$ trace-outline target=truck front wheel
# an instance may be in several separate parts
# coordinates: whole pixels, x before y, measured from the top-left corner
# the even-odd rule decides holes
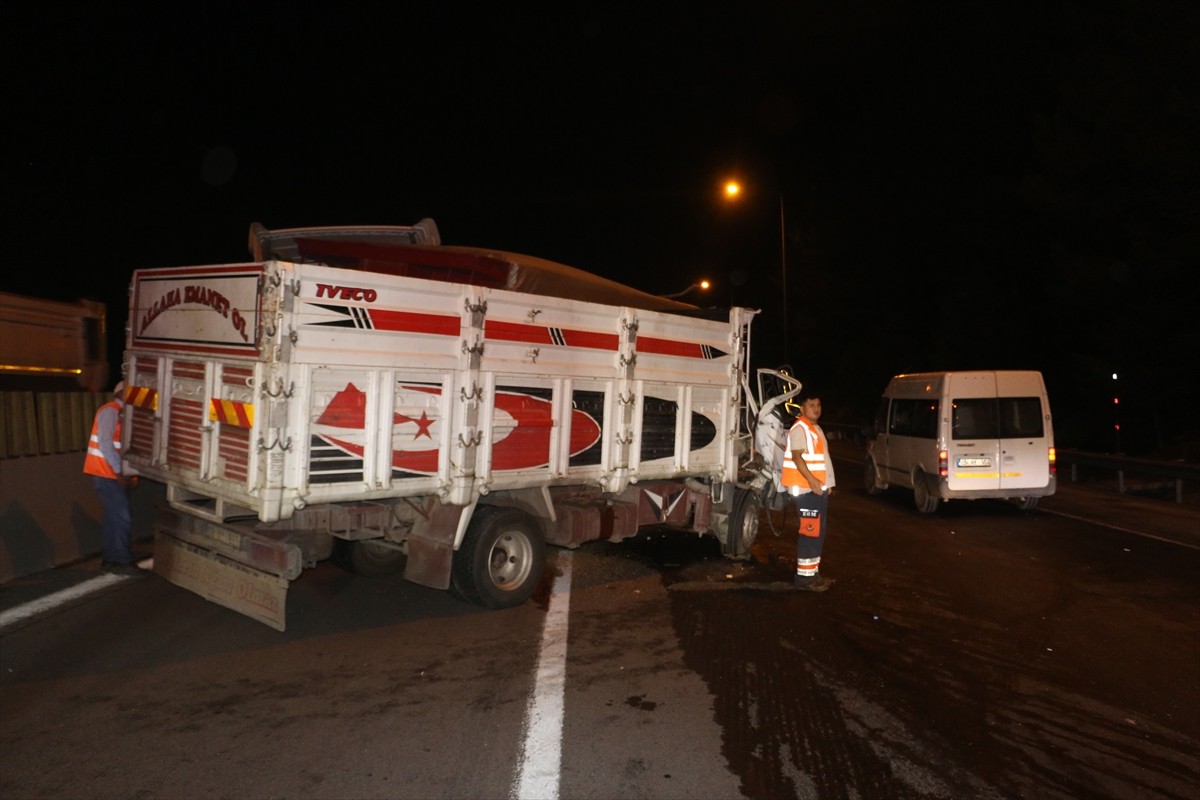
[[[749,557],[752,544],[756,538],[760,522],[761,502],[758,494],[744,489],[738,489],[734,497],[732,508],[728,523],[728,528],[724,545],[724,553],[728,558],[745,559]]]
[[[530,597],[543,576],[546,558],[546,547],[537,524],[520,510],[500,507],[484,507],[475,512],[458,552],[454,556],[452,571],[452,586],[457,594],[467,600],[492,609],[511,608],[522,604]]]

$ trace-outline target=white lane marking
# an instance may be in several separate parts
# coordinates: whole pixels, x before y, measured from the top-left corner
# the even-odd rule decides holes
[[[1161,536],[1141,530],[1122,526],[1099,520],[1039,506],[1039,511],[1045,513],[1075,520],[1094,525],[1146,538],[1195,550],[1200,550],[1200,546],[1174,538]]]
[[[536,680],[526,715],[525,736],[520,768],[511,797],[517,800],[557,800],[559,793],[565,678],[571,573],[571,550],[562,550],[557,555],[558,574],[552,585],[540,648]]]
[[[40,613],[68,603],[103,588],[125,580],[126,576],[115,574],[103,574],[76,585],[0,613],[0,629]]]
[[[66,604],[109,586],[113,585],[133,576],[129,576],[112,573],[104,573],[75,585],[14,608],[0,612],[0,630],[38,614]],[[148,571],[153,569],[153,558],[137,563]]]

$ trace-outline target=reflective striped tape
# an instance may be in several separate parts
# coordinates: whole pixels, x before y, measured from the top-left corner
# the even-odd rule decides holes
[[[209,419],[224,424],[247,428],[253,427],[254,405],[246,403],[212,398],[210,402]]]
[[[128,405],[152,411],[157,411],[158,407],[158,394],[157,390],[149,387],[139,386],[128,386],[125,391],[125,401]]]

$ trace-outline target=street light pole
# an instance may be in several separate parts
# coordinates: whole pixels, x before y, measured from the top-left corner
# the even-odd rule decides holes
[[[783,330],[783,347],[784,363],[788,364],[790,356],[789,339],[786,249],[786,223],[784,197],[783,192],[778,192],[779,213],[780,250],[782,291],[781,295],[783,308],[782,318]],[[735,201],[741,196],[741,185],[737,180],[731,179],[724,184],[724,195],[728,201]]]
[[[782,192],[778,193],[779,203],[781,269],[782,293],[783,312],[782,317],[783,327],[784,363],[789,365],[789,345],[787,275],[786,256],[786,234],[784,204],[784,198]]]

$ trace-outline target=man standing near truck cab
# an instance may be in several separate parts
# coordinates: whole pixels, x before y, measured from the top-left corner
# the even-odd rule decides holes
[[[828,589],[834,581],[819,575],[821,555],[828,528],[828,501],[835,484],[833,465],[829,456],[827,438],[818,423],[822,410],[820,398],[813,393],[801,394],[800,412],[788,434],[786,451],[781,474],[781,484],[793,498],[799,519],[795,584],[798,590],[822,592]]]

